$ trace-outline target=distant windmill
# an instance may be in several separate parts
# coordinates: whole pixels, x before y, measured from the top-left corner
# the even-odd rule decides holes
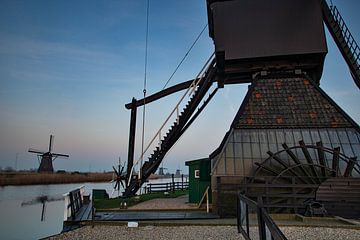
[[[169,168],[160,167],[159,170],[159,175],[163,176],[164,174],[165,176],[164,170],[167,170]]]
[[[40,165],[38,169],[38,172],[54,172],[53,166],[52,162],[58,157],[67,158],[70,156],[66,154],[64,154],[52,153],[52,149],[54,140],[54,136],[52,135],[50,135],[50,139],[48,151],[47,152],[34,149],[30,148],[28,151],[28,152],[35,153],[37,154],[38,158],[41,157],[41,160]]]

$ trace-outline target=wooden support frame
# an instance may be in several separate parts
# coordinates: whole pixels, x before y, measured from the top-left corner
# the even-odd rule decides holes
[[[189,88],[194,79],[193,80],[189,80],[175,85],[171,87],[164,89],[145,98],[146,99],[140,99],[135,101],[137,102],[134,103],[132,102],[125,105],[126,109],[132,109],[134,106],[137,107],[144,105],[144,100],[146,104],[150,103],[177,92]],[[224,83],[226,85],[237,84],[248,83],[252,82],[252,80],[251,75],[247,74],[243,74],[245,75],[237,75],[236,77],[226,76]],[[217,78],[213,78],[212,81],[213,82],[217,81]]]
[[[126,182],[130,181],[129,180],[131,170],[133,166],[134,158],[135,142],[136,124],[137,110],[136,103],[137,101],[134,97],[132,100],[132,104],[130,122],[129,138],[128,151],[128,156],[127,171]]]

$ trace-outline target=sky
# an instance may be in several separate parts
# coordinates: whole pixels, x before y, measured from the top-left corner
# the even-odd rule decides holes
[[[127,155],[130,113],[124,106],[134,97],[141,99],[143,94],[146,18],[146,0],[127,1],[93,0],[62,1],[32,0],[0,0],[0,168],[9,166],[19,170],[37,168],[39,164],[36,155],[27,153],[28,148],[47,149],[50,134],[55,134],[54,152],[70,154],[70,159],[55,159],[54,170],[81,171],[110,171],[120,156],[123,163],[127,160]],[[147,95],[160,91],[207,21],[205,0],[195,0],[170,1],[150,0],[149,11],[148,58],[147,73]],[[229,127],[246,93],[247,84],[221,88],[208,106],[165,158],[164,165],[172,173],[178,168],[186,172],[185,161],[206,157],[218,146]],[[360,122],[360,93],[349,73],[348,68],[329,34],[326,32],[328,48],[321,85],[325,92],[358,123]],[[194,78],[215,48],[206,30],[171,81],[169,86]],[[145,144],[152,138],[176,103],[182,93],[177,93],[146,106]],[[334,1],[356,40],[360,43],[360,2],[356,0]],[[138,109],[138,114],[135,157],[139,157],[141,143],[142,109]]]

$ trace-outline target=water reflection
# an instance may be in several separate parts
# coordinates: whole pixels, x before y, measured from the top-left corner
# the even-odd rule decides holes
[[[87,183],[83,184],[44,185],[22,186],[9,186],[0,188],[0,208],[1,212],[0,221],[0,239],[37,239],[56,234],[61,232],[63,219],[64,205],[64,200],[47,202],[46,205],[45,221],[41,221],[42,205],[43,204],[39,203],[22,207],[22,203],[31,201],[40,196],[59,196],[82,185],[85,185],[86,192],[90,193],[93,188],[106,189],[110,194],[111,190],[111,184],[107,183]]]
[[[41,221],[42,208],[43,204],[39,203],[33,204],[22,207],[22,202],[30,202],[40,196],[60,196],[83,185],[85,186],[85,191],[87,194],[91,194],[92,189],[105,189],[110,196],[114,187],[108,182],[104,183],[66,184],[38,185],[28,186],[12,186],[0,187],[0,209],[1,213],[0,220],[0,239],[37,239],[60,233],[62,229],[64,206],[64,200],[46,202],[46,206],[45,221]],[[171,182],[171,179],[168,178],[164,179],[160,179],[150,180],[151,183]],[[181,181],[181,178],[176,178],[175,181]]]

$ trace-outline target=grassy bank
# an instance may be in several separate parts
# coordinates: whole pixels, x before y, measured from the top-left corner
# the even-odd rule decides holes
[[[153,199],[162,198],[175,198],[183,195],[188,194],[188,190],[176,190],[174,193],[170,192],[167,194],[161,193],[163,192],[156,193],[152,193],[144,194],[137,196],[129,198],[124,199],[124,198],[101,199],[95,199],[94,202],[94,207],[98,210],[103,210],[110,209],[119,208],[122,203],[126,202],[127,207],[129,207],[137,204],[143,202]]]
[[[93,182],[102,182],[111,181],[112,177],[112,173],[52,173],[47,173],[25,172],[14,172],[10,173],[0,173],[0,186],[13,185],[26,185],[49,184],[61,184],[72,183]]]

